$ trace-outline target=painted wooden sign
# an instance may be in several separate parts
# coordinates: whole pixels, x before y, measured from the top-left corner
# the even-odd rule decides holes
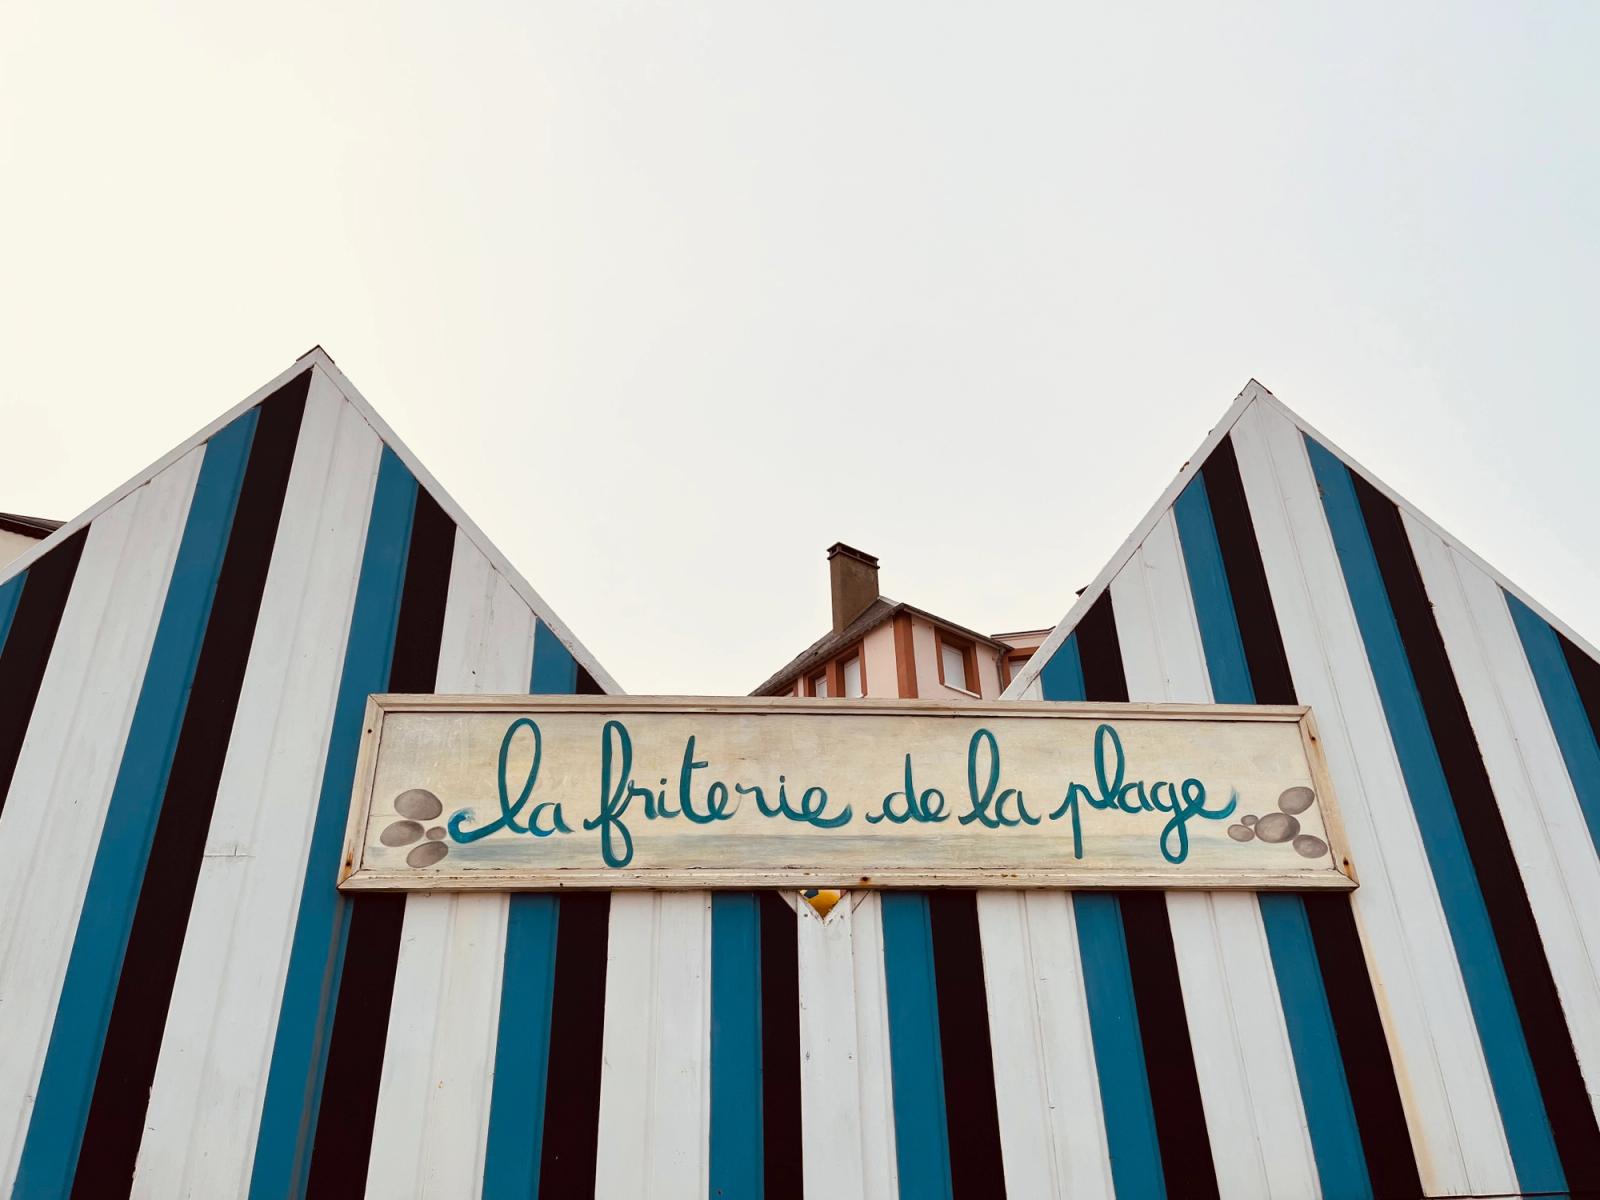
[[[532,890],[564,888],[911,887],[925,886],[1307,889],[1355,887],[1311,713],[1302,707],[993,703],[950,705],[927,701],[484,696],[374,696],[369,704],[340,881],[343,889]]]

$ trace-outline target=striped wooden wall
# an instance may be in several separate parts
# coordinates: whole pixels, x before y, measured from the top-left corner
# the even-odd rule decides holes
[[[1036,896],[981,904],[998,1092],[1038,1063],[1049,1095],[1097,1078],[1107,1149],[1089,1161],[1116,1195],[1327,1196],[1600,1195],[1600,969],[1600,666],[1588,648],[1253,384],[1154,511],[1037,655],[1013,690],[1037,698],[1307,703],[1314,707],[1362,886],[1348,897],[1208,894]],[[1067,1173],[1087,1166],[1070,1130],[1021,1121],[1047,1106],[1023,1103],[1000,1123],[1012,1193],[1075,1195]],[[1073,949],[1074,1004],[1041,1001],[1049,968],[996,970],[1000,946],[1012,964]],[[1075,1048],[1051,1077],[1051,1042]],[[1039,932],[1030,909],[1053,905],[1053,924]]]
[[[1013,687],[1045,699],[1303,702],[1315,707],[1363,886],[1351,896],[957,891],[852,895],[825,919],[779,893],[342,897],[332,888],[365,697],[370,691],[611,691],[612,681],[411,458],[323,354],[318,352],[20,562],[0,586],[0,1191],[19,1196],[858,1197],[1246,1197],[1579,1194],[1599,1187],[1600,951],[1600,667],[1578,640],[1252,387]]]

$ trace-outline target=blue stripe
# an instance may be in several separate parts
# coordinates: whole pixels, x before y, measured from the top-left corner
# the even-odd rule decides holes
[[[1527,1191],[1565,1191],[1565,1179],[1494,933],[1398,628],[1348,469],[1320,444],[1307,437],[1308,453],[1380,698],[1455,947],[1520,1186]]]
[[[28,571],[24,570],[0,585],[0,650],[3,650],[16,607],[19,601]]]
[[[1600,748],[1555,630],[1516,597],[1506,592],[1505,597],[1595,847],[1600,850]]]
[[[1196,475],[1174,504],[1174,513],[1197,618],[1214,700],[1219,703],[1254,704],[1255,695],[1203,476]]]
[[[108,809],[67,969],[15,1185],[14,1196],[61,1195],[69,1189],[76,1167],[126,947],[230,531],[259,410],[251,410],[212,437],[207,443]],[[0,628],[9,623],[12,610],[0,594]]]
[[[1258,898],[1323,1192],[1328,1200],[1371,1197],[1372,1188],[1330,1009],[1302,897],[1292,894],[1262,894]],[[1256,699],[1203,476],[1196,476],[1173,506],[1215,701],[1250,705]]]
[[[482,1195],[485,1200],[530,1200],[538,1195],[549,1055],[560,901],[552,893],[524,893],[511,896]]]
[[[1165,1196],[1164,1177],[1128,955],[1118,898],[1108,893],[1077,892],[1072,898],[1110,1160],[1116,1194],[1127,1199]],[[1043,697],[1049,701],[1083,701],[1086,691],[1077,636],[1075,632],[1067,638],[1040,672]]]
[[[1077,638],[1075,631],[1060,645],[1052,656],[1042,667],[1038,677],[1041,687],[1041,696],[1048,701],[1083,701],[1086,694],[1086,688]]]
[[[548,625],[540,620],[536,631],[530,687],[531,694],[569,695],[577,690],[577,666],[570,652]]]
[[[1130,1200],[1165,1197],[1164,1174],[1118,896],[1104,892],[1078,892],[1073,894],[1073,906],[1115,1194]]]
[[[900,1195],[921,1200],[950,1200],[952,1186],[929,904],[923,892],[882,892],[881,904],[896,1147]],[[974,1020],[986,1019],[982,1013],[970,1015]]]
[[[749,892],[720,892],[713,895],[712,910],[710,1135],[709,1142],[709,1196],[715,1198],[760,1198],[763,1194],[763,1117],[760,964],[760,926],[757,894]]]
[[[417,491],[415,480],[387,445],[382,453],[308,858],[254,1159],[250,1195],[256,1198],[298,1196],[304,1194],[349,920],[349,904],[335,887],[368,695],[386,690],[393,652]]]
[[[483,1188],[484,1200],[526,1200],[537,1197],[545,1113],[559,922],[559,900],[555,894],[519,893],[510,897]],[[576,665],[568,651],[543,622],[537,623],[529,688],[531,694],[570,694],[576,687]]]

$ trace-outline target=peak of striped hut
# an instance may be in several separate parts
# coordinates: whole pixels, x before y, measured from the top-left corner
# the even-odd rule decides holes
[[[1352,894],[983,895],[979,901],[1006,1181],[1013,1195],[1357,1196],[1589,1194],[1600,1188],[1600,925],[1600,751],[1600,664],[1592,647],[1253,382],[1007,691],[1011,698],[1311,704],[1318,724],[1362,886]],[[1064,987],[1043,956],[1066,954],[1070,984]]]
[[[477,1192],[484,1181],[536,1178],[544,1130],[546,1178],[593,1176],[600,1080],[600,991],[605,987],[605,897],[562,902],[545,896],[341,896],[334,888],[366,696],[377,691],[614,692],[611,678],[430,477],[319,348],[207,428],[0,571],[0,1015],[0,1195],[290,1196]],[[562,1099],[542,1121],[546,1084]]]

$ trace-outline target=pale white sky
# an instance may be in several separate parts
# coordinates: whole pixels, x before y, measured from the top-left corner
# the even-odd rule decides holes
[[[1600,6],[1589,4],[1114,5],[740,2],[659,4],[5,4],[0,24],[0,509],[69,518],[319,342],[629,691],[744,693],[828,626],[824,547],[841,539],[881,556],[885,592],[989,632],[1056,622],[1252,375],[1592,640],[1600,636],[1595,478],[1600,439],[1593,366],[1600,299]]]

